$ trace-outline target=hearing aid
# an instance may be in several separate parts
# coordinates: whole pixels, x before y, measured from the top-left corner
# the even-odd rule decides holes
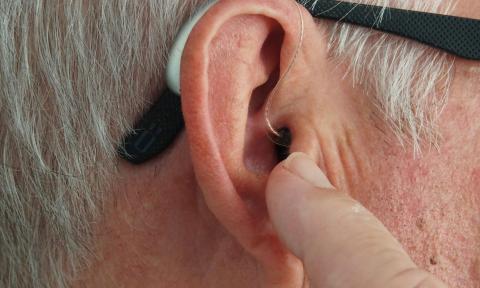
[[[214,0],[201,7],[190,20],[189,20],[184,24],[175,40],[170,52],[168,61],[166,69],[166,79],[167,85],[171,91],[180,96],[180,72],[181,60],[185,46],[190,34],[194,27],[205,14],[212,6],[218,2],[218,0]]]
[[[287,159],[291,152],[290,149],[291,144],[292,140],[292,136],[290,131],[288,128],[284,127],[285,128],[281,128],[278,132],[278,136],[274,135],[275,139],[274,141],[275,145],[275,150],[276,156],[278,161],[282,161],[286,159]]]

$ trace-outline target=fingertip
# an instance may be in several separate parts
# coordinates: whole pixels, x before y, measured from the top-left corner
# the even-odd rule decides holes
[[[272,223],[280,238],[290,251],[300,258],[302,258],[303,252],[303,240],[305,236],[304,224],[308,195],[312,194],[317,188],[303,178],[293,173],[286,167],[285,163],[288,159],[278,165],[273,169],[269,178],[266,190],[266,198],[267,206]]]
[[[334,186],[330,182],[324,172],[320,169],[316,163],[311,157],[304,153],[300,152],[295,152],[290,155],[286,160],[281,163],[281,165],[292,173],[313,185],[318,188],[329,189],[334,189]]]

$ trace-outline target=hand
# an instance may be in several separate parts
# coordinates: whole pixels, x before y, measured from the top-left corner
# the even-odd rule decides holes
[[[442,282],[429,273],[418,268],[403,249],[399,243],[375,216],[346,194],[336,190],[317,166],[305,153],[294,153],[274,169],[269,179],[266,192],[267,205],[272,222],[283,243],[303,262],[311,287],[366,287],[370,288],[399,287],[405,288],[424,287],[447,287]]]

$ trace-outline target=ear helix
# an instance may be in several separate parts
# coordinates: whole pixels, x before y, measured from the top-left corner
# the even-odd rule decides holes
[[[170,52],[169,58],[166,69],[166,79],[167,85],[171,91],[180,96],[180,68],[181,60],[185,46],[190,34],[194,27],[199,21],[202,17],[212,6],[218,2],[217,0],[214,0],[201,7],[190,20],[187,21],[182,27],[174,43]]]
[[[170,52],[166,70],[166,82],[169,89],[177,95],[181,95],[180,82],[180,72],[181,60],[186,43],[192,30],[199,21],[212,6],[218,2],[218,0],[213,0],[200,8],[182,27],[175,40]],[[279,161],[286,159],[291,154],[289,150],[292,138],[289,128],[282,128],[278,131],[274,129],[269,119],[269,112],[272,98],[276,95],[280,86],[290,71],[293,66],[303,43],[304,33],[304,20],[298,3],[295,3],[299,12],[300,22],[300,29],[298,45],[290,63],[286,71],[280,79],[268,100],[265,111],[265,119],[270,133],[272,134],[271,139],[275,144],[276,153]]]

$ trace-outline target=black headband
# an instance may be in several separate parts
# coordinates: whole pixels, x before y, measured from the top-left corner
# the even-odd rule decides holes
[[[313,17],[333,20],[371,28],[380,31],[393,34],[419,42],[444,51],[459,57],[472,60],[480,60],[480,20],[459,17],[406,10],[345,2],[328,0],[311,0],[307,1],[298,1],[310,12]],[[184,123],[179,96],[167,89],[159,96],[157,101],[136,125],[134,131],[124,139],[118,150],[121,157],[134,164],[140,164],[156,156],[168,148],[184,128]],[[379,18],[383,11],[383,18]]]

